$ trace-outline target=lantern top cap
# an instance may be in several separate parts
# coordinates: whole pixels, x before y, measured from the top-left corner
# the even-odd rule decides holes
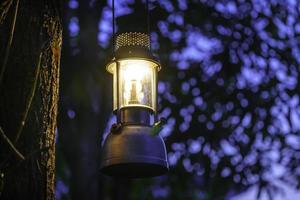
[[[114,51],[114,56],[112,60],[106,65],[106,70],[111,73],[113,73],[117,62],[122,63],[126,63],[131,60],[132,61],[137,61],[137,63],[142,64],[141,61],[143,61],[143,63],[147,65],[149,64],[157,69],[157,71],[160,71],[161,67],[160,63],[156,57],[152,54],[151,49],[151,43],[149,34],[142,32],[123,32],[118,34],[115,40]]]
[[[148,34],[140,32],[124,32],[126,33],[122,33],[117,36],[115,46],[115,51],[123,47],[135,46],[139,46],[140,47],[145,48],[148,50],[150,50],[150,37]]]

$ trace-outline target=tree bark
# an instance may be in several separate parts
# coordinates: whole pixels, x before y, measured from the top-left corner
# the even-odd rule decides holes
[[[39,1],[31,0],[6,0],[0,4],[0,117],[0,128],[1,133],[0,146],[0,199],[9,199],[54,200],[55,170],[55,139],[58,95],[59,83],[59,75],[60,55],[62,39],[62,29],[60,13],[60,6],[58,0],[43,0]]]

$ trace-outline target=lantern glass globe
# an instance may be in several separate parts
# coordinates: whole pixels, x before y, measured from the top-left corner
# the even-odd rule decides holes
[[[113,105],[115,110],[119,108],[130,107],[145,107],[150,109],[156,113],[156,86],[157,78],[158,64],[149,60],[137,59],[123,59],[112,63],[106,67],[108,71],[113,74],[113,85],[114,101]],[[119,68],[117,73],[117,63],[118,61]],[[119,101],[119,106],[117,105]],[[119,94],[116,92],[119,91]]]

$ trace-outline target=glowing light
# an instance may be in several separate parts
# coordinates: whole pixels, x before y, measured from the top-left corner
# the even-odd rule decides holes
[[[139,61],[135,60],[134,62],[130,61],[127,61],[124,65],[121,70],[122,78],[123,78],[122,82],[124,85],[123,95],[124,97],[124,104],[143,104],[147,103],[146,100],[147,102],[146,95],[151,91],[148,91],[151,86],[150,84],[149,86],[149,77],[151,80],[151,66],[147,63],[143,61]]]
[[[120,108],[127,106],[134,106],[147,107],[153,110],[157,109],[156,108],[156,99],[155,95],[157,91],[156,90],[156,82],[157,64],[146,60],[132,59],[128,59],[119,61],[119,95],[117,95],[117,79],[116,66],[117,65],[113,64],[108,67],[108,71],[114,74],[114,109],[117,109],[117,98],[119,98],[119,104]]]

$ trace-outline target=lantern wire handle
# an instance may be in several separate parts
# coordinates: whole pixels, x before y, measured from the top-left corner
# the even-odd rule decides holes
[[[115,2],[116,1],[112,0],[112,35],[113,43],[112,52],[114,58],[115,56]]]
[[[147,30],[149,37],[149,41],[150,39],[149,44],[150,50],[151,52],[151,42],[150,27],[150,12],[149,8],[150,10],[149,5],[149,0],[146,0],[146,6],[147,20]]]

